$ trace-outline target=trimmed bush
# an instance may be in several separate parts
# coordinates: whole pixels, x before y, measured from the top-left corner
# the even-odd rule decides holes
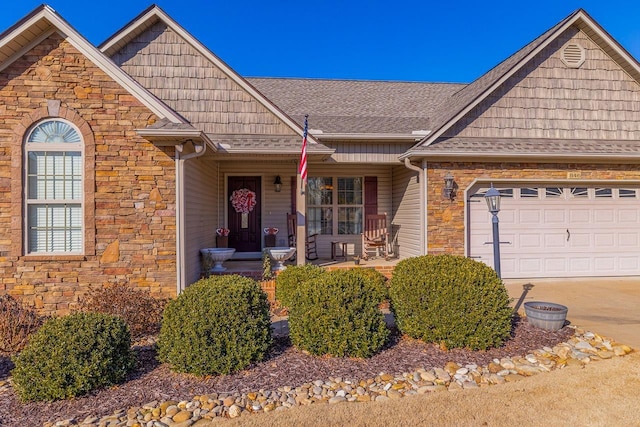
[[[303,282],[309,281],[322,276],[322,275],[328,273],[323,268],[310,264],[304,265],[288,266],[286,269],[276,276],[276,299],[280,302],[283,307],[289,308],[291,303],[295,298],[295,294],[298,290]]]
[[[165,308],[158,344],[159,359],[163,362],[169,363],[174,371],[201,375],[229,374],[243,369],[253,362],[263,360],[271,343],[269,306],[266,295],[254,280],[236,275],[210,276],[191,285],[174,300],[170,301]]]
[[[403,260],[395,267],[389,291],[391,299],[391,304],[399,330],[412,337],[428,342],[443,344],[449,348],[467,348],[476,350],[499,346],[509,337],[511,329],[511,310],[506,289],[494,270],[482,263],[466,257],[447,255],[427,255]]]
[[[23,351],[14,359],[15,367],[12,372],[15,389],[22,401],[44,400],[48,401],[79,396],[97,388],[119,383],[135,365],[135,358],[130,348],[131,343],[129,330],[125,322],[117,317],[100,313],[76,313],[65,317],[49,319],[32,337]]]
[[[387,278],[381,273],[373,268],[356,268],[351,270],[350,270],[353,274],[357,274],[361,275],[368,280],[371,280],[374,287],[384,292],[383,298],[388,298],[387,283]]]
[[[349,356],[365,358],[373,355],[381,349],[389,334],[382,312],[378,309],[378,305],[385,300],[387,294],[385,285],[374,275],[361,269],[329,271],[310,280],[302,281],[290,303],[289,324],[291,341],[294,345],[315,355]]]
[[[0,296],[0,354],[13,354],[22,350],[27,344],[29,338],[42,324],[45,318],[38,315],[34,309],[27,307],[9,294]]]
[[[79,311],[97,312],[119,316],[126,322],[130,329],[132,337],[135,340],[159,333],[163,310],[167,300],[154,298],[147,290],[137,289],[127,284],[121,283],[109,287],[99,288],[91,288],[80,302]]]

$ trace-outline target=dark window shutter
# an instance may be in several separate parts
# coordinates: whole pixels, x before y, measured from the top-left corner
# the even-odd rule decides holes
[[[364,176],[364,189],[365,215],[370,215],[378,213],[378,183],[377,176]]]

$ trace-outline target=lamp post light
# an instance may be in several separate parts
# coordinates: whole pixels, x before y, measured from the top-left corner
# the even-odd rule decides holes
[[[442,193],[444,198],[448,200],[453,201],[456,196],[455,192],[456,188],[456,183],[455,185],[454,176],[448,171],[444,178],[444,183],[445,185]]]
[[[486,203],[487,201],[488,211],[492,214],[493,236],[494,269],[499,277],[501,279],[500,255],[499,223],[498,216],[500,209],[501,196],[499,191],[494,188],[492,183],[490,189],[486,192],[485,197]]]

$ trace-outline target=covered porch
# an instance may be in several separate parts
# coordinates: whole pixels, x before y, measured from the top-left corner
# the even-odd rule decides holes
[[[201,250],[225,245],[236,250],[232,258],[224,263],[228,272],[258,278],[262,275],[262,251],[270,246],[284,247],[297,246],[290,238],[292,231],[287,223],[287,216],[296,211],[296,181],[297,161],[292,159],[272,158],[239,160],[215,155],[206,155],[190,161],[185,170],[185,287],[202,277],[203,268]],[[391,257],[387,262],[382,254],[361,261],[361,267],[375,267],[388,276],[398,259],[420,254],[421,233],[419,215],[419,197],[417,193],[416,176],[401,164],[341,164],[315,161],[309,164],[309,180],[305,211],[307,234],[316,234],[317,259],[292,260],[316,264],[328,268],[340,268],[355,267],[355,258],[363,255],[362,236],[366,214],[385,214]],[[247,188],[257,200],[248,213],[237,212],[232,200],[234,191]],[[215,232],[219,227],[229,230],[228,239],[218,239]],[[264,229],[279,229],[275,236],[269,236]]]
[[[390,277],[394,268],[399,261],[398,257],[386,260],[381,257],[378,257],[367,260],[360,260],[358,265],[352,260],[334,260],[323,258],[311,261],[307,260],[307,264],[312,264],[329,270],[338,269],[365,268],[372,268],[381,272],[385,276]],[[263,265],[261,260],[245,260],[239,259],[226,261],[224,264],[226,271],[217,274],[236,274],[257,279],[261,279],[263,274]],[[296,260],[285,262],[285,266],[294,265]]]

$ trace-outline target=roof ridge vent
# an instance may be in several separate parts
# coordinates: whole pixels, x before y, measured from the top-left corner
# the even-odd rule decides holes
[[[561,52],[561,58],[565,65],[570,68],[579,68],[585,61],[585,49],[581,45],[576,42],[572,41],[564,46]]]

